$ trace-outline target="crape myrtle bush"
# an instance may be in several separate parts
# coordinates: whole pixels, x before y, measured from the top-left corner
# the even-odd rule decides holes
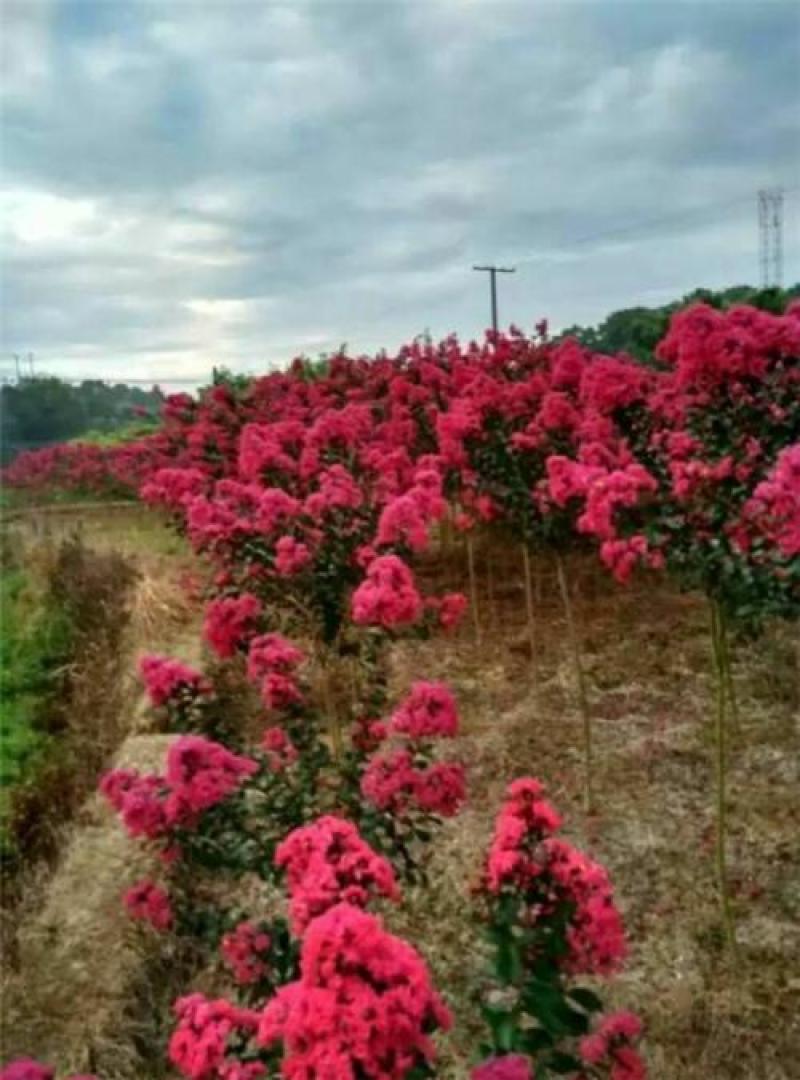
[[[261,744],[242,754],[198,735],[180,735],[169,747],[164,775],[117,769],[105,775],[100,788],[131,836],[152,846],[162,866],[157,878],[136,882],[122,898],[130,916],[156,931],[193,935],[217,952],[229,976],[230,993],[214,1000],[193,992],[175,1002],[175,1026],[167,1050],[172,1065],[185,1077],[419,1077],[435,1075],[434,1034],[455,1022],[421,958],[410,944],[392,935],[369,908],[402,902],[404,882],[410,878],[407,828],[416,811],[424,813],[426,828],[413,838],[418,847],[430,839],[439,820],[458,811],[465,794],[461,766],[431,761],[436,741],[451,739],[458,731],[457,703],[445,685],[419,681],[385,719],[356,727],[350,759],[339,767],[322,741],[303,677],[304,655],[286,639],[273,634],[252,637],[259,658],[254,675],[281,667],[296,689],[283,708],[272,708]],[[511,784],[475,894],[475,933],[486,933],[494,953],[494,974],[481,989],[488,1035],[474,1076],[539,1075],[571,1073],[576,1076],[645,1076],[634,1044],[642,1026],[636,1017],[625,1013],[597,1019],[601,1004],[595,994],[574,984],[578,975],[607,976],[618,970],[626,951],[623,928],[606,871],[556,835],[561,822],[538,781],[524,778]],[[198,903],[202,876],[231,881],[230,897],[250,874],[284,890],[287,901],[265,913]],[[375,828],[376,808],[394,819],[395,830]],[[442,766],[458,782],[429,779]]]
[[[205,390],[198,400],[179,394],[166,399],[162,430],[147,440],[119,448],[111,472],[140,488],[146,501],[168,508],[196,546],[220,562],[220,590],[253,592],[265,599],[278,594],[305,614],[313,611],[322,640],[332,642],[342,630],[348,595],[367,576],[374,586],[359,596],[357,618],[414,623],[427,609],[406,590],[387,608],[382,583],[403,571],[381,565],[369,571],[374,558],[390,554],[406,562],[429,543],[430,527],[454,507],[462,522],[491,521],[532,543],[596,542],[603,562],[623,581],[638,563],[667,567],[684,583],[717,595],[745,618],[792,611],[797,603],[796,557],[780,547],[753,499],[782,453],[800,441],[797,304],[781,316],[742,305],[723,311],[698,303],[675,315],[657,352],[661,368],[645,368],[627,358],[597,355],[573,340],[548,342],[544,323],[532,339],[516,331],[464,346],[452,337],[435,346],[415,343],[393,357],[333,358],[313,379],[303,362],[245,385],[224,383]],[[51,467],[33,455],[20,455],[8,482],[46,484]],[[80,486],[83,465],[65,460],[52,465],[55,484]]]
[[[157,930],[197,936],[218,952],[234,985],[216,1001],[194,993],[178,1001],[169,1059],[187,1077],[408,1077],[433,1075],[434,1034],[454,1022],[417,952],[386,930],[374,905],[390,914],[408,882],[424,882],[424,848],[466,799],[465,770],[445,753],[459,721],[448,687],[420,679],[393,709],[387,697],[386,650],[396,636],[454,630],[467,605],[463,595],[425,596],[413,569],[440,524],[505,530],[528,550],[594,546],[603,564],[623,583],[641,565],[672,574],[683,586],[704,591],[722,617],[756,630],[766,616],[797,614],[799,597],[800,309],[776,315],[741,306],[721,312],[700,303],[674,316],[653,368],[592,352],[573,340],[549,341],[544,323],[532,339],[515,330],[464,346],[455,337],[368,360],[336,356],[319,372],[298,361],[286,372],[167,399],[160,433],[132,448],[119,468],[215,568],[203,636],[218,659],[242,669],[263,705],[264,730],[258,746],[214,741],[214,688],[205,676],[159,657],[142,664],[152,702],[181,734],[170,747],[163,776],[117,770],[103,778],[103,792],[132,836],[155,847],[162,867],[158,879],[139,882],[125,896],[130,915]],[[480,989],[488,1038],[475,1052],[477,1080],[548,1076],[635,1078],[645,1075],[636,1044],[642,1023],[630,1012],[602,1016],[601,1001],[576,979],[611,976],[625,959],[624,933],[606,871],[559,836],[560,820],[538,781],[526,777],[510,785],[475,897],[475,919],[494,949],[494,977]],[[230,880],[229,897],[250,876],[287,895],[265,912],[209,904],[204,880]],[[46,483],[47,466],[20,458],[16,483]],[[345,706],[332,689],[347,664],[358,673]]]

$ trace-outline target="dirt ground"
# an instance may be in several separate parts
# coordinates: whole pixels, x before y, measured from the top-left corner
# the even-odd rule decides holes
[[[736,648],[735,674],[740,716],[730,747],[730,875],[734,892],[739,948],[736,958],[726,956],[714,882],[713,837],[712,691],[706,606],[700,599],[678,595],[657,578],[621,590],[583,561],[571,567],[590,690],[595,746],[596,814],[588,821],[581,809],[581,726],[576,707],[574,674],[554,571],[538,567],[537,632],[540,650],[535,671],[526,652],[524,591],[510,552],[492,556],[494,580],[504,585],[480,592],[482,644],[466,626],[455,640],[440,639],[397,648],[395,668],[397,692],[416,677],[446,680],[458,695],[464,725],[458,749],[470,770],[470,807],[448,825],[431,860],[432,889],[406,905],[405,927],[425,953],[459,1017],[454,1031],[444,1040],[440,1080],[466,1076],[472,1033],[480,1030],[471,990],[486,962],[470,924],[468,890],[478,870],[506,783],[521,774],[539,777],[566,818],[566,832],[610,870],[629,933],[631,950],[628,966],[603,989],[615,1006],[636,1009],[646,1021],[645,1052],[652,1080],[785,1080],[800,1076],[800,777],[798,767],[800,696],[797,639],[784,627],[771,628],[762,640]]]
[[[481,643],[468,622],[452,637],[396,645],[393,656],[393,690],[399,698],[415,678],[448,681],[459,700],[463,730],[451,752],[469,766],[470,801],[462,815],[445,825],[429,856],[430,889],[408,894],[401,908],[386,913],[390,929],[409,938],[425,955],[456,1016],[455,1029],[440,1041],[439,1080],[465,1080],[482,1033],[474,992],[488,959],[471,923],[469,889],[476,879],[505,786],[514,776],[539,776],[564,816],[569,837],[609,867],[629,933],[631,953],[626,969],[602,990],[611,1005],[638,1010],[646,1022],[645,1052],[652,1080],[789,1080],[800,1075],[800,787],[798,769],[800,698],[799,644],[786,627],[773,627],[759,642],[737,646],[734,664],[740,716],[730,751],[730,872],[734,888],[739,950],[735,959],[725,953],[714,883],[710,660],[706,609],[698,599],[678,595],[656,577],[622,590],[604,577],[589,558],[568,567],[585,658],[594,726],[597,811],[588,821],[581,808],[581,725],[577,710],[573,669],[553,567],[535,565],[537,645],[535,664],[527,644],[521,567],[514,551],[477,552]],[[179,548],[145,528],[136,543],[153,578],[139,598],[137,645],[170,646],[190,660],[197,617],[160,609],[186,566]],[[165,977],[164,965],[145,960],[153,986],[149,990],[132,977],[136,998],[127,1006],[129,1032],[162,995],[153,981]],[[438,590],[466,587],[463,551],[425,573]],[[50,890],[30,914],[31,941],[65,898]],[[100,822],[78,818],[62,866],[62,885],[78,853],[86,848],[79,832]],[[142,1071],[121,1066],[113,1078],[147,1080]],[[65,1000],[74,1000],[67,970],[60,977]],[[115,909],[109,916],[126,942],[129,936]],[[53,955],[75,955],[68,941],[60,941]],[[113,950],[101,927],[88,937]],[[67,919],[57,933],[70,934]],[[102,828],[118,828],[108,817]]]

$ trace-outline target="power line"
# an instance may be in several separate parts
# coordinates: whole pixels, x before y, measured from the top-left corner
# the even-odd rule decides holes
[[[725,200],[714,202],[677,212],[642,220],[638,222],[578,237],[561,245],[562,250],[647,230],[659,225],[686,221],[698,216],[702,216],[740,204],[751,203],[752,193]],[[535,260],[541,257],[540,253],[531,253],[514,256],[519,261]],[[800,191],[800,186],[781,189],[784,195],[791,195]]]

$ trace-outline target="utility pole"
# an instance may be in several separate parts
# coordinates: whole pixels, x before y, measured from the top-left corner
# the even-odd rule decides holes
[[[508,268],[491,265],[489,266],[473,266],[473,270],[481,272],[488,272],[490,276],[491,300],[492,325],[495,336],[498,332],[498,313],[497,294],[496,277],[498,273],[514,273],[516,268]]]
[[[774,286],[781,287],[783,278],[783,190],[779,188],[758,190],[759,247],[760,278],[762,289]]]

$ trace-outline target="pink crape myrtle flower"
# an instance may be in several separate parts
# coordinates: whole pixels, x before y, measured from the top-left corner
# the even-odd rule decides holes
[[[0,1080],[55,1080],[55,1070],[30,1058],[21,1058],[8,1063],[0,1072]]]
[[[377,808],[401,816],[413,807],[444,817],[452,817],[458,813],[466,798],[466,784],[464,768],[461,764],[437,762],[425,768],[416,768],[411,753],[403,748],[373,755],[362,773],[360,789],[365,800]]]
[[[280,710],[302,702],[303,696],[299,688],[291,677],[280,673],[271,671],[267,673],[261,683],[261,697],[267,708],[271,710]]]
[[[800,442],[783,450],[778,456],[775,465],[765,480],[758,484],[751,499],[744,505],[745,518],[751,518],[757,528],[773,541],[779,552],[788,559],[800,556]]]
[[[306,544],[289,535],[285,535],[278,539],[275,546],[275,568],[278,574],[285,577],[296,575],[306,568],[311,562],[313,558],[312,552]]]
[[[287,675],[292,673],[305,659],[305,653],[279,633],[268,633],[251,639],[247,661],[247,675],[253,682],[258,683],[271,671]]]
[[[149,879],[144,879],[134,885],[125,892],[123,902],[128,914],[135,920],[148,923],[159,932],[167,931],[173,923],[173,914],[168,894]]]
[[[293,765],[299,758],[299,752],[284,729],[278,726],[274,726],[267,729],[262,738],[260,745],[267,757],[270,770],[274,772],[279,772]]]
[[[651,549],[645,536],[640,534],[624,539],[606,540],[601,544],[600,551],[601,560],[612,572],[616,580],[623,584],[628,582],[636,566],[642,564],[654,569],[662,569],[666,562],[662,551]]]
[[[641,1035],[643,1026],[640,1017],[630,1012],[623,1011],[606,1016],[601,1019],[595,1031],[580,1040],[580,1058],[589,1066],[607,1066],[611,1080],[646,1080],[647,1070],[643,1060],[631,1044]]]
[[[258,763],[249,758],[234,754],[220,744],[199,736],[185,735],[175,739],[168,749],[166,775],[140,774],[135,770],[123,769],[112,770],[104,775],[99,786],[101,793],[120,816],[126,830],[131,836],[164,841],[175,827],[193,823],[199,814],[232,795],[247,778],[259,770]]]
[[[151,774],[140,775],[136,770],[118,769],[107,772],[100,781],[99,789],[113,809],[118,813],[127,832],[132,838],[143,837],[149,840],[157,840],[167,835],[175,822],[171,809],[167,804],[168,790],[162,777]]]
[[[246,920],[237,925],[233,930],[223,936],[220,948],[226,965],[240,985],[248,985],[258,982],[266,973],[268,969],[267,958],[271,944],[270,936],[266,933],[254,922]]]
[[[425,963],[410,945],[385,931],[379,919],[348,903],[337,904],[311,923],[302,941],[299,979],[281,988],[262,1012],[256,1041],[264,1047],[282,1044],[284,1075],[299,1077],[329,1076],[341,1080],[370,1077],[376,1080],[402,1080],[416,1066],[434,1061],[435,1052],[431,1032],[451,1027],[452,1017],[433,987]]]
[[[290,910],[293,932],[299,936],[313,919],[341,901],[364,907],[374,895],[398,901],[400,894],[391,865],[365,842],[352,822],[329,815],[291,832],[275,851],[275,864],[285,870],[290,898]]]
[[[209,486],[209,479],[202,470],[194,468],[163,468],[157,470],[151,480],[142,485],[139,494],[143,501],[154,506],[162,506],[173,511],[181,510],[194,497],[205,493]]]
[[[563,962],[565,970],[573,974],[609,975],[618,970],[627,953],[625,935],[621,917],[613,898],[613,889],[605,869],[568,843],[556,837],[550,837],[545,842],[548,872],[573,905],[573,914],[567,929],[567,940],[570,950]]]
[[[254,1034],[258,1024],[258,1013],[239,1008],[224,1000],[209,1000],[203,994],[195,993],[176,1000],[174,1007],[179,1022],[169,1041],[168,1056],[170,1061],[186,1080],[214,1080],[218,1077],[235,1076],[228,1068],[236,1061],[226,1061],[230,1036]]]
[[[395,733],[404,735],[413,740],[440,737],[452,737],[457,734],[459,721],[455,699],[448,687],[443,684],[421,680],[414,683],[408,696],[392,714],[390,722],[391,730]]]
[[[390,546],[394,544],[404,544],[414,552],[423,551],[428,545],[429,539],[427,522],[419,503],[412,494],[403,494],[397,496],[387,504],[380,515],[376,537],[376,544],[380,546]]]
[[[470,1080],[533,1080],[529,1059],[520,1054],[509,1054],[490,1058],[472,1070],[470,1074]]]
[[[374,755],[368,763],[361,777],[360,789],[364,799],[379,809],[399,813],[406,809],[415,795],[417,783],[417,773],[414,767],[412,755],[406,749],[397,749],[386,753]]]
[[[453,817],[457,815],[466,799],[466,782],[464,766],[457,763],[436,762],[423,770],[417,770],[414,785],[414,795],[417,805],[423,810],[444,817]]]
[[[201,673],[178,660],[164,656],[152,654],[140,657],[139,672],[145,684],[145,688],[151,703],[154,707],[164,706],[180,697],[189,698],[204,696],[211,693],[211,685]]]
[[[235,754],[220,744],[199,736],[187,735],[178,737],[170,746],[167,755],[166,782],[171,791],[167,801],[174,803],[179,814],[194,815],[222,801],[234,792],[246,778],[258,771],[258,764],[250,758]]]
[[[464,593],[447,593],[442,597],[439,606],[439,622],[442,628],[447,632],[455,629],[461,622],[468,606],[468,601]]]
[[[267,1076],[267,1066],[259,1062],[250,1062],[244,1063],[235,1061],[231,1061],[223,1064],[220,1068],[218,1074],[221,1080],[260,1080],[260,1078]]]
[[[418,620],[423,610],[422,598],[416,588],[411,570],[398,556],[386,555],[374,559],[369,565],[365,580],[353,593],[351,604],[353,622],[362,625],[379,625],[389,628],[412,624]]]
[[[261,613],[261,604],[257,597],[249,593],[243,593],[237,597],[224,597],[211,601],[206,610],[203,632],[206,640],[220,658],[230,658],[247,638],[256,632],[256,621]]]
[[[508,788],[506,801],[498,815],[485,869],[485,887],[490,894],[513,892],[527,899],[534,919],[542,919],[561,902],[568,903],[571,913],[566,929],[568,952],[560,961],[564,970],[572,974],[609,975],[618,969],[626,953],[626,943],[621,917],[614,901],[612,885],[604,868],[554,834],[560,828],[561,820],[557,812],[543,797],[543,785],[533,778],[523,778],[512,783]]]

